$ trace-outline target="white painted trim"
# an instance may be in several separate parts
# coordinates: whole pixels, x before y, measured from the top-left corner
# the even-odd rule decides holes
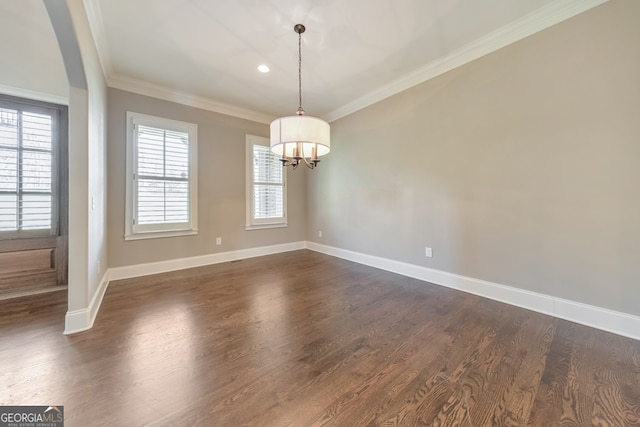
[[[433,269],[311,242],[295,242],[205,255],[115,268],[107,270],[87,309],[68,311],[65,320],[65,334],[71,334],[87,330],[92,327],[110,281],[136,277],[268,255],[303,249],[307,249],[410,277],[420,280],[462,291],[585,325],[634,339],[640,340],[640,317],[633,315],[504,285]]]
[[[104,274],[97,289],[94,293],[88,308],[79,310],[67,311],[65,318],[65,329],[64,334],[67,335],[85,331],[92,327],[105,294],[110,280],[108,269]]]
[[[488,54],[506,46],[604,3],[609,0],[556,0],[524,17],[478,39],[400,78],[330,112],[322,117],[329,122],[339,119],[400,92]],[[109,87],[123,90],[249,120],[269,124],[275,117],[267,114],[250,110],[219,102],[212,99],[170,89],[164,86],[112,73],[112,66],[106,42],[99,4],[96,0],[84,0],[90,26],[95,42],[102,67]]]
[[[198,124],[144,114],[127,110],[126,115],[126,151],[125,178],[125,240],[133,240],[194,235],[198,232]],[[189,202],[188,206],[189,220],[184,223],[162,224],[146,224],[134,223],[134,218],[137,218],[138,201],[137,182],[134,176],[138,176],[138,158],[139,130],[138,126],[146,126],[164,130],[171,130],[188,134],[188,184]]]
[[[110,280],[118,280],[185,269],[250,258],[297,250],[305,249],[306,245],[304,241],[296,242],[267,246],[217,253],[185,258],[120,267],[110,268],[109,275]]]
[[[253,150],[255,145],[269,147],[270,145],[269,138],[247,134],[245,136],[245,230],[250,230],[287,227],[288,223],[287,208],[288,193],[287,174],[287,168],[281,166],[278,159],[276,167],[282,170],[283,208],[283,216],[278,218],[258,219],[253,219],[254,203],[254,165]]]
[[[90,30],[92,34],[98,55],[98,59],[100,63],[104,76],[109,76],[111,73],[111,61],[107,43],[106,33],[104,27],[104,23],[100,6],[97,0],[84,0],[85,9]]]
[[[484,36],[475,40],[443,57],[438,58],[430,63],[375,90],[326,114],[324,118],[329,122],[339,119],[382,100],[447,72],[545,29],[608,1],[609,0],[560,0],[552,2],[546,6]]]
[[[286,228],[288,225],[286,221],[285,222],[277,223],[269,223],[245,226],[245,230],[247,231],[258,230],[270,229],[279,228]]]
[[[406,276],[484,297],[595,328],[638,340],[640,340],[640,317],[633,315],[517,288],[420,266],[324,245],[308,241],[306,247],[311,250]]]
[[[7,95],[40,101],[45,102],[68,106],[69,104],[69,100],[68,96],[62,96],[41,92],[26,89],[0,84],[0,93]]]
[[[250,258],[297,250],[306,249],[306,241],[295,242],[240,250],[172,260],[121,267],[111,268],[106,271],[87,309],[68,311],[65,317],[65,335],[81,332],[92,328],[99,309],[110,281],[166,272]]]
[[[111,74],[107,78],[107,85],[111,87],[184,105],[185,105],[256,122],[268,124],[275,118],[274,116],[257,112],[223,103],[199,96],[175,90],[169,89],[163,86],[123,76]]]

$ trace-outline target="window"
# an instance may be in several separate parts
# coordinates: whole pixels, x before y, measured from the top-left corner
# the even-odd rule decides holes
[[[247,160],[246,173],[246,196],[247,204],[246,225],[247,229],[278,227],[283,227],[287,225],[286,218],[286,171],[279,160],[279,156],[271,152],[268,138],[246,135],[246,156]]]
[[[128,130],[127,145],[127,181],[125,239],[135,239],[197,234],[197,125],[183,122],[128,112],[127,117]]]
[[[53,236],[58,234],[59,203],[58,198],[58,158],[60,139],[60,122],[66,107],[5,96],[0,96],[0,238],[7,239]]]

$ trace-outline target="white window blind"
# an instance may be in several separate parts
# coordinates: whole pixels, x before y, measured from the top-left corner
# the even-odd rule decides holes
[[[196,125],[132,113],[128,113],[133,133],[131,148],[131,181],[129,185],[130,189],[131,206],[126,209],[130,216],[130,228],[125,231],[125,235],[146,234],[146,237],[162,237],[168,232],[182,234],[195,231],[196,227],[196,155]],[[165,233],[160,235],[153,235],[149,233]]]
[[[26,107],[10,108],[0,106],[0,232],[3,236],[22,235],[54,234],[57,230],[54,212],[55,205],[54,200],[56,185],[54,162],[54,154],[56,139],[54,135],[54,121],[57,117],[55,111],[42,108],[32,108]]]
[[[270,148],[266,146],[253,144],[253,172],[254,188],[253,195],[254,199],[253,208],[253,217],[257,219],[274,218],[282,218],[284,215],[284,207],[283,168],[278,159],[279,157],[270,151]]]
[[[263,226],[281,226],[286,225],[286,203],[285,180],[285,171],[277,155],[271,153],[268,139],[247,135],[247,211],[247,227],[251,228]]]
[[[136,219],[138,224],[181,223],[189,223],[189,133],[172,131],[146,126],[138,125],[136,130],[138,139],[137,166],[137,188],[138,198]]]

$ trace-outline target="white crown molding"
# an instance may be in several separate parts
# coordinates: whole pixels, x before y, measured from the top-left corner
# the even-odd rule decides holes
[[[123,90],[189,106],[266,124],[270,123],[275,117],[261,113],[218,102],[214,100],[183,92],[172,90],[164,86],[155,84],[125,76],[119,75],[113,71],[112,62],[107,44],[101,9],[97,0],[84,0],[87,16],[103,73],[109,87]]]
[[[257,112],[227,104],[222,103],[206,98],[182,92],[169,89],[163,86],[123,76],[110,74],[107,78],[107,85],[110,87],[181,104],[214,112],[252,121],[262,123],[268,124],[276,117],[266,114]]]
[[[67,96],[63,96],[46,93],[0,84],[0,93],[7,95],[25,98],[39,101],[52,103],[60,105],[69,105],[69,99]]]
[[[608,1],[609,0],[558,0],[526,16],[484,36],[460,48],[448,55],[432,62],[322,116],[328,122],[334,121],[465,64],[579,14]],[[100,61],[108,86],[148,96],[231,116],[267,124],[276,117],[267,114],[245,109],[188,93],[172,90],[163,86],[113,73],[100,7],[97,0],[84,0],[90,27],[92,32]]]
[[[329,122],[334,121],[405,90],[431,79],[520,40],[604,3],[610,0],[560,0],[552,3],[526,16],[484,36],[454,51],[448,55],[440,58],[369,93],[326,114],[322,117]]]
[[[406,276],[434,284],[447,287],[563,319],[630,338],[640,340],[640,317],[625,313],[573,301],[469,277],[370,255],[324,245],[312,242],[307,242],[307,248],[311,250]]]
[[[84,0],[84,2],[87,18],[92,35],[94,40],[94,44],[98,53],[98,57],[104,76],[109,76],[111,73],[111,63],[109,51],[105,40],[107,40],[103,22],[101,9],[97,0]]]

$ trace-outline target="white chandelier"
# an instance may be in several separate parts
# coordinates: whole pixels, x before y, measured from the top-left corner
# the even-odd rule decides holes
[[[299,106],[295,116],[289,116],[278,118],[271,122],[270,129],[270,144],[272,152],[281,156],[283,166],[292,166],[294,170],[302,162],[312,169],[320,162],[319,157],[330,152],[330,125],[322,119],[305,115],[302,105],[301,74],[301,35],[305,30],[305,26],[301,24],[294,25],[294,30],[298,35],[298,46],[299,60],[298,64],[299,96]]]

